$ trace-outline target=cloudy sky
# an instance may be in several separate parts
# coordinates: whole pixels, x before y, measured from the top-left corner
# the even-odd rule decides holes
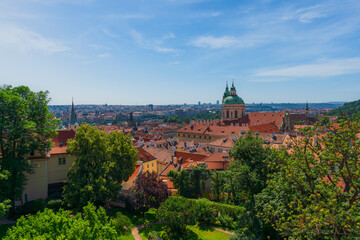
[[[351,101],[360,99],[360,0],[297,1],[245,0],[83,0],[13,0],[0,2],[0,83],[16,86],[25,84],[34,90],[49,90],[52,104],[70,104],[73,96],[76,104],[164,104],[214,102],[222,97],[226,81],[234,80],[239,94],[247,103],[270,102],[304,102]]]

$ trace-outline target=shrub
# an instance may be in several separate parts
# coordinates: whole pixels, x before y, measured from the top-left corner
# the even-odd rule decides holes
[[[43,199],[36,199],[38,200],[29,201],[27,202],[23,205],[17,208],[17,212],[22,215],[31,214],[37,213],[39,211],[43,211],[45,207],[45,200]]]
[[[50,200],[47,204],[47,208],[52,209],[56,211],[60,209],[62,205],[62,201],[61,199],[58,199],[54,200]]]
[[[71,212],[61,209],[56,213],[50,209],[46,209],[42,212],[39,212],[33,215],[22,216],[17,222],[16,226],[9,229],[4,239],[8,240],[27,239],[105,239],[117,239],[117,233],[114,226],[106,215],[105,210],[101,207],[97,209],[91,204],[89,204],[83,208],[83,213],[79,213],[75,215],[71,215]]]
[[[196,218],[193,206],[191,201],[186,201],[186,198],[180,197],[169,197],[160,207],[157,213],[157,217],[160,221],[164,221],[173,231],[180,233],[184,231],[187,225],[192,225],[196,223]]]
[[[114,225],[116,230],[119,235],[122,235],[128,232],[130,232],[131,227],[133,226],[131,221],[128,217],[124,215],[120,212],[117,212],[116,216],[117,217],[112,220],[113,224]]]

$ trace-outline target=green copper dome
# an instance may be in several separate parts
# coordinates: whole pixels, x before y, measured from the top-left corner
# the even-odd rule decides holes
[[[239,97],[236,95],[231,95],[223,99],[222,104],[244,104],[244,103],[243,99]]]

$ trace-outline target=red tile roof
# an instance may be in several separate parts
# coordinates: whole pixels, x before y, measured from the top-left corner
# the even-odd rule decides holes
[[[215,124],[210,124],[208,125],[204,123],[196,123],[198,124],[188,125],[176,131],[178,133],[193,133],[206,135],[221,136],[225,136],[238,133],[242,130],[246,131],[250,128],[243,126],[219,126]]]
[[[50,155],[53,154],[64,154],[66,153],[67,145],[67,140],[72,139],[75,137],[75,131],[73,130],[57,130],[58,134],[57,136],[52,139],[54,146],[50,151]]]
[[[285,113],[286,112],[252,112],[247,114],[250,123],[248,124],[251,126],[269,123],[275,123],[278,128],[278,130],[281,126],[283,121],[283,117]]]
[[[139,151],[138,157],[139,161],[141,161],[145,162],[150,161],[156,159],[155,157],[144,149],[140,147],[137,147],[138,153]]]
[[[250,126],[249,127],[250,130],[254,132],[263,133],[276,133],[280,132],[278,127],[277,126],[274,122],[270,123],[267,123],[258,125]]]

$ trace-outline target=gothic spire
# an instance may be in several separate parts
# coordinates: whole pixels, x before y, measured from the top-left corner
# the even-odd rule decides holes
[[[77,120],[76,114],[75,111],[73,97],[72,99],[72,104],[71,113],[70,124],[72,125],[76,124]]]

